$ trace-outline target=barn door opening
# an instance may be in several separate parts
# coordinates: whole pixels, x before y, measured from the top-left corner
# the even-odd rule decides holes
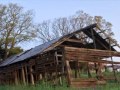
[[[74,61],[69,61],[69,63],[71,74],[71,76],[70,74],[71,78],[90,78],[91,77],[91,73],[90,72],[88,63],[84,62],[80,62],[76,60],[72,60]]]
[[[79,67],[78,63],[79,65],[78,61],[70,61],[69,63],[71,70],[71,77],[74,78],[79,78],[80,74],[79,68],[78,65]]]

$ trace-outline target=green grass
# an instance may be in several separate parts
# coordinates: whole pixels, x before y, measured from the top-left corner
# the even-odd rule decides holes
[[[104,86],[97,86],[93,88],[72,88],[65,86],[67,85],[61,86],[53,86],[45,84],[43,85],[37,85],[33,86],[31,85],[25,86],[21,85],[15,86],[10,86],[6,85],[4,86],[0,86],[0,90],[120,90],[120,84],[116,83],[110,83]]]
[[[45,83],[44,81],[40,82],[36,85],[35,86],[29,85],[24,86],[26,85],[16,85],[18,86],[10,85],[4,85],[0,86],[0,90],[120,90],[120,83],[114,83],[116,82],[112,80],[111,82],[110,80],[107,82],[109,83],[103,86],[99,85],[101,86],[97,86],[92,88],[73,88],[67,87],[66,82],[67,81],[63,80],[64,85],[60,86],[54,86],[49,84],[51,83]],[[109,77],[112,75],[113,75],[113,73],[108,71],[109,72],[104,72],[104,74],[103,72],[104,76]],[[81,78],[88,78],[87,74],[85,73],[81,73],[80,76],[81,74]],[[96,74],[95,73],[91,73],[92,77],[96,77]],[[117,72],[117,77],[120,77],[120,72]]]

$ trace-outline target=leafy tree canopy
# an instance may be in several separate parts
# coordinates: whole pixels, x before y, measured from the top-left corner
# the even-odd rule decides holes
[[[9,3],[11,4],[5,5],[0,4],[0,46],[4,51],[4,57],[3,57],[4,59],[11,55],[12,55],[13,52],[16,53],[20,50],[21,52],[21,49],[15,46],[22,42],[31,40],[35,38],[36,37],[36,33],[33,22],[33,15],[32,11],[28,10],[30,11],[25,11],[24,12],[23,7],[19,6],[20,5]]]

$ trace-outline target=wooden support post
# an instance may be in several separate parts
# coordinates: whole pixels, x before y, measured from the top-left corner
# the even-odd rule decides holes
[[[71,69],[69,63],[69,61],[67,60],[65,61],[66,65],[66,69],[67,73],[68,84],[70,87],[71,83],[71,72],[72,74]]]
[[[18,85],[18,78],[17,71],[16,69],[14,73],[15,77],[15,85]]]
[[[32,67],[33,66],[30,66],[30,72],[31,84],[34,85],[35,83],[34,82],[34,78],[32,70],[33,72]]]
[[[62,77],[60,75],[59,80],[59,84],[62,85]],[[61,74],[59,71],[58,74]]]
[[[98,63],[98,69],[97,76],[99,80],[103,80],[103,77],[101,69],[102,69],[102,63]]]
[[[71,86],[71,78],[72,80],[71,76],[72,72],[70,67],[69,60],[66,60],[66,51],[64,46],[63,53],[63,59],[65,63],[67,76],[68,86]]]
[[[97,76],[98,67],[97,69],[97,63],[94,63],[95,67],[95,70]]]
[[[20,82],[19,71],[19,69],[17,69],[16,72],[17,73],[18,85]]]
[[[87,67],[88,71],[88,77],[91,78],[92,76],[90,72],[89,65],[88,61],[87,63]]]
[[[64,70],[65,64],[64,60],[65,62],[64,55],[64,50],[62,48],[62,61],[61,59],[62,63],[62,73],[61,71],[62,75],[61,77],[62,81],[62,85],[63,84],[65,72]]]
[[[26,84],[25,77],[25,73],[24,68],[23,66],[21,72],[22,70],[22,79],[24,86]]]
[[[28,73],[27,66],[25,66],[25,72],[26,80],[26,84],[28,84]]]
[[[94,47],[96,50],[96,41],[93,30],[91,29],[92,36]]]
[[[39,80],[42,80],[42,74],[39,74]]]
[[[115,70],[114,64],[112,63],[113,72],[115,80],[116,81],[118,81],[117,78]],[[112,55],[111,57],[111,61],[113,62]]]
[[[78,61],[75,61],[75,78],[78,78]]]
[[[115,81],[118,81],[117,78],[115,70],[113,61],[112,54],[110,52],[111,56],[112,66],[115,79]],[[111,51],[111,40],[109,36],[109,48]]]
[[[55,79],[55,84],[57,84],[56,79],[57,81],[58,71],[58,63],[59,65],[58,61],[57,52],[55,52],[55,66],[56,64],[55,69],[56,76]]]
[[[81,65],[79,61],[78,62],[78,75],[80,79],[81,73],[80,65]]]

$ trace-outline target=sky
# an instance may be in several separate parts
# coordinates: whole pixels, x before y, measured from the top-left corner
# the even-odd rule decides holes
[[[120,45],[120,29],[119,25],[120,21],[120,0],[0,0],[0,4],[16,3],[21,6],[24,7],[24,10],[33,10],[35,17],[34,15],[34,20],[37,24],[37,22],[42,22],[44,20],[53,20],[55,18],[63,17],[67,17],[75,14],[76,11],[81,10],[82,10],[87,13],[91,15],[92,16],[101,16],[105,19],[113,24],[113,26],[112,31],[113,31],[115,35],[114,37],[118,42]],[[21,45],[23,49],[27,50],[28,49],[32,48],[40,44],[40,42],[33,41],[26,44],[22,45]]]

